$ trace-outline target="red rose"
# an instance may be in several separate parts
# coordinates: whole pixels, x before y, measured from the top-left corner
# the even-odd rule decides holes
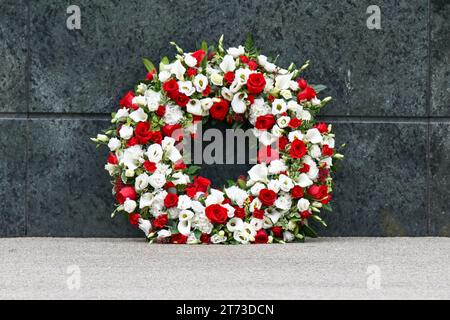
[[[164,200],[164,206],[167,208],[171,208],[177,206],[178,202],[178,195],[173,193],[168,193]]]
[[[164,189],[167,190],[173,188],[175,188],[175,184],[171,181],[167,181],[164,186]]]
[[[131,147],[135,145],[139,144],[139,140],[135,137],[131,137],[127,142],[126,146],[129,147]]]
[[[194,186],[190,186],[185,189],[186,195],[188,195],[188,197],[193,198],[194,198],[197,193],[197,188]]]
[[[305,163],[304,162],[302,168],[299,169],[299,172],[304,173],[308,173],[310,169],[310,165],[309,165]]]
[[[268,98],[267,98],[270,103],[274,103],[273,102],[275,99],[276,98],[272,95],[269,95]]]
[[[168,218],[167,214],[164,214],[159,216],[154,219],[152,225],[156,228],[160,229],[164,227],[167,223],[168,222]]]
[[[278,142],[279,150],[284,151],[285,151],[286,147],[289,142],[288,138],[285,136],[283,136],[279,138]]]
[[[318,179],[320,182],[324,182],[329,175],[329,170],[325,168],[320,168],[319,170]]]
[[[304,142],[298,139],[296,139],[291,143],[290,152],[290,156],[293,158],[298,159],[303,157],[307,152],[306,146]]]
[[[321,186],[315,185],[311,185],[307,190],[308,194],[312,197],[317,200],[321,200],[326,197],[328,196],[327,190],[327,186],[325,185],[319,185]]]
[[[150,123],[148,122],[141,122],[137,123],[134,133],[140,144],[147,144],[149,140],[150,140],[152,136],[152,132],[150,129]]]
[[[192,77],[196,75],[197,74],[197,70],[193,68],[188,68],[187,73],[188,77]]]
[[[258,65],[256,61],[252,60],[248,62],[248,66],[250,70],[256,70],[258,67]]]
[[[326,156],[332,156],[334,152],[334,149],[329,147],[329,146],[325,144],[324,146],[323,144],[322,150],[322,154]]]
[[[312,127],[318,129],[320,133],[327,133],[328,131],[328,125],[325,123],[319,123],[315,125]]]
[[[107,160],[108,163],[111,164],[115,165],[118,164],[118,160],[117,156],[113,153],[109,153]]]
[[[173,79],[166,81],[163,85],[163,90],[167,92],[167,94],[170,98],[174,99],[178,94],[179,87],[177,81],[174,79]]]
[[[299,86],[299,88],[303,90],[307,87],[307,83],[305,79],[301,78],[302,79],[297,80],[297,82]]]
[[[316,95],[316,94],[315,90],[311,87],[306,87],[305,89],[298,94],[297,98],[299,102],[305,100],[309,100],[313,99]]]
[[[204,58],[206,54],[206,52],[205,51],[200,49],[201,50],[194,51],[196,52],[191,53],[191,57],[192,55],[197,61],[197,65],[198,67]]]
[[[281,226],[274,226],[274,228],[273,226],[271,230],[273,234],[273,236],[274,236],[278,238],[282,238],[282,232],[283,230]]]
[[[241,208],[237,206],[234,207],[235,210],[234,215],[235,213],[235,217],[242,219],[244,219],[246,215],[245,208]]]
[[[255,96],[250,94],[249,94],[246,99],[246,100],[250,102],[250,105],[253,105],[255,100]]]
[[[179,160],[179,161],[175,163],[173,168],[175,169],[173,170],[183,170],[187,168],[187,165],[181,160]]]
[[[277,195],[273,190],[267,189],[262,189],[260,192],[258,197],[262,204],[266,206],[272,206],[276,200],[277,199]]]
[[[262,148],[258,151],[257,159],[258,163],[262,163],[264,162],[268,165],[271,161],[279,159],[279,154],[276,149],[272,149],[271,146],[267,146]]]
[[[248,56],[242,55],[239,57],[241,62],[245,64],[247,64],[249,62],[249,58],[247,57]]]
[[[177,244],[185,244],[187,240],[188,237],[180,233],[172,235],[171,240],[172,243]]]
[[[184,108],[190,100],[190,98],[186,95],[184,93],[180,93],[174,99],[178,106]]]
[[[148,160],[146,160],[143,164],[144,167],[146,171],[147,171],[151,173],[152,173],[156,171],[156,165],[155,163]]]
[[[294,187],[291,191],[292,197],[293,199],[297,199],[302,198],[304,194],[303,189],[302,187],[298,186],[294,186]]]
[[[265,211],[260,209],[255,209],[253,213],[253,217],[257,219],[264,219]]]
[[[201,176],[198,176],[194,177],[194,184],[197,190],[197,192],[202,192],[206,193],[208,188],[211,184],[211,181],[208,179]]]
[[[224,80],[229,84],[230,84],[234,81],[235,77],[235,73],[230,71],[224,74]]]
[[[183,138],[183,133],[182,126],[179,124],[171,125],[165,124],[161,129],[163,135],[165,136],[174,138],[177,142],[181,141]]]
[[[114,190],[116,194],[118,194],[120,190],[124,187],[125,187],[125,185],[122,180],[121,177],[117,177],[114,183]]]
[[[119,203],[122,204],[127,200],[125,199],[136,200],[137,198],[137,194],[134,188],[130,186],[125,186],[118,192],[116,196]]]
[[[156,113],[158,117],[162,117],[164,116],[166,111],[166,107],[164,105],[160,105],[156,111]]]
[[[331,201],[332,197],[333,196],[329,195],[328,196],[321,200],[321,203],[325,205],[329,203]]]
[[[203,233],[202,234],[200,237],[200,239],[201,243],[208,244],[210,243],[210,240],[211,236],[209,234]]]
[[[222,224],[226,223],[228,217],[227,213],[227,209],[218,204],[214,204],[207,207],[206,206],[205,213],[206,215],[211,222],[211,223],[216,224]]]
[[[291,119],[288,125],[290,128],[295,129],[299,127],[302,123],[302,120],[301,120],[297,118],[291,118]]]
[[[263,229],[262,229],[258,231],[255,237],[255,241],[253,241],[257,244],[263,244],[268,242],[268,237],[266,233]]]
[[[263,74],[259,73],[253,73],[252,75],[251,73],[247,81],[247,89],[250,94],[257,94],[261,93],[264,89],[266,85],[266,82],[264,77]]]
[[[211,93],[211,86],[208,84],[204,90],[203,90],[202,94],[205,98],[206,97]]]
[[[309,211],[302,211],[304,212],[300,212],[300,215],[302,219],[307,219],[313,214]]]
[[[221,99],[221,101],[217,102],[215,102],[212,106],[210,110],[210,114],[212,118],[218,120],[223,121],[228,113],[229,107],[229,103],[227,100]]]
[[[130,213],[128,219],[129,217],[129,221],[131,225],[137,226],[139,223],[139,219],[141,218],[140,214],[134,213]]]
[[[120,101],[120,106],[124,108],[132,108],[132,101],[135,96],[133,92],[131,91],[130,91],[125,94],[125,95]]]
[[[160,131],[153,131],[151,137],[151,141],[157,144],[161,144],[162,140],[162,135]]]
[[[269,130],[273,127],[275,123],[275,119],[273,115],[271,114],[265,114],[267,115],[259,116],[256,120],[255,124],[255,128],[256,128],[260,130]]]

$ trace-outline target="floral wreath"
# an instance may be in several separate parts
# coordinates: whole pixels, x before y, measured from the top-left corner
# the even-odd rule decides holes
[[[318,215],[322,209],[331,211],[330,203],[333,181],[331,174],[335,169],[333,161],[344,157],[336,152],[334,136],[329,125],[315,121],[314,116],[331,98],[320,99],[315,95],[325,87],[308,85],[299,75],[308,66],[308,62],[298,69],[294,63],[284,70],[254,48],[251,36],[244,45],[224,50],[222,36],[217,45],[208,47],[204,41],[200,50],[186,54],[179,46],[172,42],[178,53],[172,62],[165,56],[159,65],[159,72],[148,59],[143,59],[148,75],[121,99],[119,110],[111,115],[113,127],[91,139],[98,144],[106,144],[110,150],[105,168],[113,179],[113,195],[118,199],[113,217],[119,212],[126,214],[130,223],[143,231],[150,243],[172,243],[183,244],[212,243],[216,244],[279,243],[298,241],[317,236],[309,221],[314,220],[326,227],[325,223]],[[242,176],[222,189],[212,188],[210,179],[195,175],[199,167],[185,164],[178,147],[179,135],[173,135],[179,129],[194,135],[199,123],[210,118],[220,121],[241,122],[247,119],[253,127],[253,132],[263,146],[258,155],[258,163],[249,170],[247,177]],[[273,143],[277,143],[278,148],[272,148]]]

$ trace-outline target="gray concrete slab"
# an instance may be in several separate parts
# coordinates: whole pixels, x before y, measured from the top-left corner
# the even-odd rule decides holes
[[[231,299],[235,300],[254,299],[450,299],[450,238],[325,238],[313,240],[303,244],[240,246],[205,246],[149,245],[140,239],[85,239],[63,238],[0,238],[0,299]]]

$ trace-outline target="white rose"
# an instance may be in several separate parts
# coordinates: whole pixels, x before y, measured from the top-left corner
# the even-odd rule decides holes
[[[214,73],[212,74],[211,74],[210,78],[212,83],[217,86],[222,86],[223,84],[223,76],[218,73]]]
[[[135,173],[133,169],[127,169],[125,172],[125,176],[130,178],[134,177]]]
[[[124,203],[123,206],[124,206],[124,210],[129,213],[133,213],[136,208],[137,204],[134,200],[131,200],[127,198]]]
[[[153,173],[148,179],[149,184],[155,189],[155,190],[160,189],[164,186],[166,182],[166,178],[165,175],[158,173]]]
[[[111,138],[108,144],[109,149],[112,151],[114,151],[118,149],[119,147],[120,149],[121,144],[120,140],[114,137],[112,138]]]
[[[133,135],[133,128],[129,126],[125,125],[123,125],[119,131],[119,133],[120,137],[126,140],[130,139]]]
[[[149,146],[146,154],[149,161],[156,163],[160,162],[162,160],[163,152],[161,145],[157,144],[153,144]]]
[[[297,206],[298,210],[301,212],[305,211],[309,209],[310,204],[309,200],[303,198],[298,201]]]
[[[282,90],[281,89],[280,94],[284,99],[288,100],[292,98],[292,94],[290,90]]]

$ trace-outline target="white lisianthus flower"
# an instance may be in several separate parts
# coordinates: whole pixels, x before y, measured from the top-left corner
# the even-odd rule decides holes
[[[127,198],[124,203],[123,206],[125,211],[129,213],[133,213],[137,206],[137,205],[136,201],[132,200],[131,200]]]
[[[133,135],[133,129],[132,127],[127,125],[123,125],[119,131],[119,134],[121,138],[126,140],[130,139]]]
[[[242,85],[238,79],[235,79],[232,83],[230,87],[230,91],[235,94],[236,93],[242,88]],[[240,93],[243,94],[243,93],[244,92]]]
[[[190,220],[194,217],[194,213],[190,210],[181,210],[179,213],[179,217],[178,217],[180,221],[185,221]]]
[[[201,202],[195,200],[193,201],[192,202],[191,206],[195,213],[203,213],[205,212],[205,208]]]
[[[209,194],[205,201],[205,205],[208,206],[212,205],[213,204],[221,204],[224,200],[224,193],[216,189],[211,189]]]
[[[317,144],[322,143],[323,140],[320,132],[317,128],[313,128],[308,130],[305,136],[306,140],[312,142],[310,143]]]
[[[263,220],[263,229],[271,229],[269,228],[273,227],[273,223],[271,219],[269,218],[271,217],[265,216]]]
[[[247,94],[245,93],[240,93],[238,94],[237,94],[233,97],[231,105],[234,112],[240,114],[244,113],[246,111],[247,107],[245,100],[247,98]]]
[[[212,75],[211,73],[210,79],[213,84],[217,86],[222,86],[223,84],[223,76],[218,73],[213,73]]]
[[[269,78],[266,79],[266,84],[264,88],[264,92],[266,93],[270,93],[274,88],[274,83],[273,79]]]
[[[282,213],[276,210],[273,210],[267,213],[267,218],[268,216],[271,220],[273,224],[277,223],[282,215]]]
[[[187,65],[192,68],[197,66],[197,60],[190,54],[185,54],[184,56],[184,60]]]
[[[139,122],[143,122],[147,120],[148,119],[148,115],[146,114],[142,108],[140,108],[130,114],[130,118],[135,122],[137,123]]]
[[[115,165],[107,163],[104,167],[105,170],[107,170],[110,176],[113,176],[117,169],[117,165]]]
[[[118,121],[125,120],[129,116],[129,112],[128,109],[124,108],[120,108],[115,115],[114,120]]]
[[[177,227],[179,232],[184,235],[188,237],[191,231],[191,221],[187,220],[182,220],[180,219]]]
[[[289,88],[293,91],[297,91],[299,90],[299,86],[297,81],[290,81],[290,85]]]
[[[279,127],[278,125],[274,125],[272,128],[271,132],[273,136],[277,137],[281,137],[283,135],[284,131],[284,130]]]
[[[258,196],[260,191],[263,189],[267,188],[266,187],[263,183],[257,182],[259,183],[255,183],[251,188],[250,191],[253,196]]]
[[[320,158],[322,154],[321,151],[320,147],[317,145],[315,144],[310,147],[309,153],[311,157],[316,159]]]
[[[170,230],[162,229],[157,232],[157,238],[160,239],[170,237],[172,235]]]
[[[275,192],[276,193],[278,193],[280,190],[280,182],[277,180],[273,179],[267,184],[267,188]]]
[[[291,179],[287,176],[283,174],[281,175],[280,175],[278,179],[280,187],[281,190],[285,192],[289,192],[294,186],[292,179]]]
[[[254,227],[254,226],[249,223],[244,223],[242,230],[243,230],[244,234],[248,236],[249,240],[252,241],[254,240],[254,236],[256,235],[256,231]]]
[[[178,201],[178,203],[177,208],[181,210],[186,210],[191,208],[192,206],[192,200],[188,197],[190,196],[184,195],[180,195]]]
[[[136,177],[135,182],[135,189],[138,191],[144,190],[148,186],[149,182],[148,180],[149,176],[145,173],[143,173]]]
[[[180,171],[176,172],[172,175],[173,180],[171,181],[176,185],[185,185],[189,183],[190,181],[189,175],[184,174]]]
[[[275,72],[277,70],[277,66],[275,64],[268,62],[267,62],[264,67],[265,70],[271,73]]]
[[[139,223],[138,225],[139,229],[143,231],[146,237],[148,237],[149,234],[152,229],[152,226],[150,221],[145,219],[139,218],[138,223]]]
[[[275,87],[280,90],[286,90],[290,88],[290,83],[292,78],[292,74],[288,74],[284,75],[280,75],[275,78]]]
[[[234,95],[233,92],[232,93],[230,89],[224,87],[223,89],[222,87],[221,93],[224,99],[229,100],[227,101],[232,101]]]
[[[278,137],[274,135],[267,131],[259,131],[258,134],[259,142],[266,146],[268,146],[277,141],[278,139]],[[258,130],[256,129],[252,132],[257,132]]]
[[[291,131],[288,135],[288,139],[291,143],[292,142],[296,139],[301,140],[303,140],[303,135],[301,131],[299,130],[294,130],[296,131]]]
[[[242,55],[244,55],[245,51],[244,47],[241,45],[236,48],[235,47],[231,47],[227,50],[227,54],[231,55],[234,58],[236,58]]]
[[[203,112],[202,106],[200,100],[196,99],[191,99],[188,103],[186,107],[186,111],[194,115],[200,116],[204,113]]]
[[[261,163],[263,164],[258,164],[253,166],[248,172],[249,177],[251,182],[256,183],[256,182],[260,182],[267,183],[268,181],[268,169],[265,163]]]
[[[248,244],[250,240],[249,237],[248,233],[247,233],[243,231],[238,230],[233,233],[233,236],[234,240],[235,240],[242,244]]]
[[[329,169],[332,165],[333,161],[331,157],[327,157],[323,159],[319,162],[322,164],[325,164],[325,168]]]
[[[124,164],[127,169],[133,170],[137,169],[140,164],[140,161],[144,159],[142,158],[144,154],[141,145],[135,145],[124,150],[123,155],[120,161],[120,163]]]
[[[234,207],[229,204],[222,204],[221,206],[227,209],[227,214],[228,218],[233,218],[234,216],[235,211]]]
[[[294,234],[291,232],[286,230],[286,231],[283,232],[283,240],[286,242],[292,242],[295,238]]]
[[[110,139],[108,143],[108,146],[111,151],[116,151],[119,147],[120,149],[121,144],[120,140],[114,137]]]
[[[275,99],[272,103],[272,114],[276,115],[279,114],[286,112],[287,108],[287,106],[286,102],[282,99]]]
[[[127,169],[125,172],[125,176],[130,178],[134,177],[135,173],[133,169]]]
[[[259,55],[257,59],[258,64],[264,67],[268,61],[268,58],[264,55]]]
[[[277,125],[281,128],[286,128],[288,126],[291,119],[289,116],[281,116],[281,117],[277,119]]]
[[[201,105],[203,109],[204,110],[208,110],[212,107],[213,103],[213,100],[210,98],[206,98],[199,100],[201,101]]]
[[[327,145],[331,148],[335,148],[335,139],[332,137],[325,135],[327,136],[323,136],[323,144],[326,145]]]
[[[276,208],[277,208],[284,211],[291,209],[292,205],[292,199],[290,195],[288,194],[284,194],[286,195],[279,196],[277,199],[274,204]]]
[[[255,198],[251,203],[249,207],[249,211],[253,213],[256,209],[261,209],[262,205],[262,202],[258,199],[260,198]]]
[[[232,202],[236,203],[239,207],[243,206],[245,201],[248,197],[248,193],[240,188],[236,186],[232,186],[230,187],[225,189],[225,192],[227,196]]]
[[[169,159],[172,163],[175,163],[182,159],[182,156],[180,152],[176,147],[172,147],[166,151],[166,154]]]
[[[280,159],[276,159],[271,161],[268,168],[270,174],[278,174],[281,172],[287,171],[287,166],[284,161]]]
[[[135,96],[132,100],[132,104],[135,105],[135,104],[141,106],[145,106],[147,102],[146,98],[145,97],[145,96],[138,95],[140,96]]]
[[[160,162],[162,160],[163,152],[161,145],[157,144],[153,144],[148,147],[146,154],[146,155],[149,161],[156,163]]]
[[[249,223],[249,224],[253,226],[254,228],[254,230],[258,231],[262,229],[264,223],[264,219],[259,219],[252,217]]]
[[[301,115],[301,119],[305,121],[311,121],[312,117],[310,112],[306,110],[302,110]]]
[[[233,232],[238,231],[243,229],[244,223],[242,219],[236,217],[231,219],[230,219],[227,224],[227,229],[231,232]]]
[[[227,239],[227,237],[225,235],[215,234],[210,238],[211,243],[216,244],[218,244],[226,241]]]
[[[192,82],[190,81],[178,81],[179,91],[187,96],[191,96],[195,91],[196,90],[192,84]]]
[[[158,78],[160,82],[166,82],[171,77],[171,73],[169,71],[165,70],[159,73]]]
[[[186,71],[186,69],[182,64],[180,60],[176,60],[171,66],[170,70],[171,74],[174,74],[178,80],[184,80],[184,75]]]
[[[313,181],[309,178],[307,174],[303,173],[301,174],[300,174],[297,181],[296,181],[299,186],[303,188],[310,186],[313,184]]]
[[[315,97],[312,99],[311,100],[312,105],[317,106],[321,104],[321,100],[316,97]]]
[[[157,173],[162,174],[167,177],[169,175],[170,175],[172,171],[171,166],[170,166],[167,164],[161,163],[157,163],[156,166],[156,171],[153,173]]]
[[[298,201],[297,206],[298,210],[301,212],[308,210],[310,206],[310,204],[309,200],[305,199],[306,198],[302,198]]]
[[[237,81],[242,85],[246,84],[250,75],[252,72],[250,69],[246,68],[241,68],[235,71],[235,81]]]
[[[148,179],[149,184],[156,190],[160,189],[164,186],[166,182],[166,178],[165,175],[158,173],[153,173]]]
[[[196,75],[194,79],[194,85],[197,92],[202,93],[206,88],[208,84],[208,80],[206,76],[202,74],[198,74],[200,75]]]
[[[236,64],[234,59],[233,56],[229,55],[225,55],[222,62],[221,62],[219,66],[221,70],[225,73],[229,72],[233,72],[236,68]]]
[[[148,86],[146,84],[142,83],[140,83],[137,87],[137,93],[141,94],[145,92],[147,90]]]
[[[152,204],[154,199],[154,195],[151,193],[145,193],[143,194],[142,194],[139,200],[139,208],[142,209],[146,207],[150,207]]]
[[[172,104],[168,104],[166,107],[166,111],[163,119],[166,124],[173,125],[179,123],[184,116],[184,114],[180,107],[177,105]]]
[[[299,114],[300,116],[303,109],[303,107],[294,100],[289,100],[287,104],[287,108],[288,110],[296,113],[296,114],[298,118]]]

